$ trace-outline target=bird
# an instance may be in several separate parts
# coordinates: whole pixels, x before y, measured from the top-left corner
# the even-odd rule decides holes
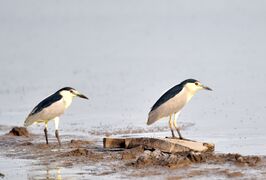
[[[177,118],[176,118],[180,113],[182,109],[191,99],[195,94],[198,91],[203,89],[207,90],[212,91],[212,89],[202,84],[197,80],[193,79],[187,79],[178,84],[170,89],[161,96],[152,107],[148,115],[147,125],[150,125],[162,118],[170,116],[169,117],[169,124],[168,124],[172,134],[172,138],[177,138],[174,133],[173,127],[173,125],[176,130],[179,136],[179,139],[184,139],[181,134],[178,127],[176,122]]]
[[[33,109],[26,118],[24,122],[24,126],[27,127],[33,124],[40,123],[44,123],[45,125],[44,132],[45,134],[46,144],[48,144],[48,138],[47,134],[48,132],[47,127],[48,129],[48,123],[50,120],[54,120],[55,124],[55,135],[59,144],[59,146],[61,146],[61,142],[59,136],[59,128],[58,130],[59,124],[59,116],[63,114],[66,109],[70,106],[74,97],[78,97],[86,99],[88,99],[87,97],[71,87],[64,87],[53,94],[49,96],[43,100],[36,106]]]

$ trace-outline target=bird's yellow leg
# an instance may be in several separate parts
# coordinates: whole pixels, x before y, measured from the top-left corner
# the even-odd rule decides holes
[[[48,127],[48,121],[45,121],[45,127],[44,132],[45,134],[46,144],[48,144],[48,129],[47,131]]]
[[[58,141],[60,147],[61,145],[61,141],[60,141],[58,129],[59,125],[59,118],[57,117],[54,119],[55,123],[55,127],[56,131],[55,129],[55,135]]]
[[[172,115],[170,115],[169,122],[169,126],[171,130],[172,135],[173,139],[175,137],[174,132],[172,126],[172,122],[173,124],[172,119]]]
[[[183,138],[180,132],[180,129],[177,125],[177,124],[176,120],[177,122],[176,114],[174,114],[174,118],[173,122],[174,120],[173,124],[175,128],[178,133],[180,139],[184,139]],[[177,116],[179,116],[179,112],[178,115]]]

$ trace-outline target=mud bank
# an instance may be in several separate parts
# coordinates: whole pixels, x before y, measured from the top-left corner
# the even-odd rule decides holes
[[[191,152],[172,154],[164,153],[157,149],[153,151],[147,150],[145,150],[144,153],[140,154],[136,160],[130,164],[128,164],[136,167],[155,166],[163,166],[171,168],[178,168],[188,166],[194,163],[199,163],[218,164],[231,163],[229,164],[240,166],[256,166],[261,160],[261,158],[257,156],[243,156],[239,154],[230,154],[232,153],[226,154],[204,153]]]
[[[261,177],[266,176],[266,162],[264,156],[243,156],[239,154],[204,153],[193,152],[175,153],[176,154],[164,153],[157,149],[146,149],[141,146],[130,149],[116,149],[110,150],[102,148],[102,142],[99,140],[88,141],[83,139],[86,137],[62,136],[63,144],[59,147],[55,139],[54,143],[47,145],[44,143],[43,136],[28,133],[26,129],[20,128],[14,128],[8,133],[0,137],[0,141],[1,155],[9,158],[33,160],[40,166],[51,166],[71,169],[77,167],[93,167],[98,171],[90,171],[86,174],[82,173],[82,177],[90,176],[106,176],[115,175],[119,177],[148,177],[153,176],[164,177],[169,179],[201,177],[209,177],[209,176],[225,178],[231,177],[254,176],[253,173],[256,172],[256,176]],[[79,172],[73,175],[79,177]]]

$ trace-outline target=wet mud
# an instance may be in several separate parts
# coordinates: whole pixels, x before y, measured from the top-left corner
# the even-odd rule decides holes
[[[153,166],[165,166],[171,168],[176,168],[188,166],[194,163],[220,164],[229,163],[233,165],[244,166],[256,166],[261,160],[262,159],[258,156],[243,156],[239,154],[218,154],[207,152],[208,153],[190,152],[174,154],[164,153],[157,149],[157,150],[152,151],[148,150],[146,150],[133,162],[130,165],[138,167]]]
[[[156,176],[171,179],[198,177],[209,177],[210,175],[215,177],[232,178],[253,175],[249,172],[259,172],[261,177],[266,177],[266,162],[264,156],[245,156],[238,154],[234,154],[210,153],[188,152],[171,154],[163,152],[157,149],[146,149],[140,146],[130,149],[104,149],[101,142],[97,140],[90,141],[72,136],[62,137],[63,142],[61,147],[54,140],[50,145],[45,144],[43,136],[31,134],[25,129],[16,127],[4,135],[0,136],[0,141],[1,155],[7,157],[18,159],[24,159],[37,160],[40,166],[50,165],[53,164],[58,167],[71,168],[76,167],[89,166],[97,168],[97,171],[88,173],[89,175],[100,176],[108,176],[117,174],[121,177],[143,177]],[[79,178],[79,173],[74,175]],[[5,176],[0,174],[0,178]]]

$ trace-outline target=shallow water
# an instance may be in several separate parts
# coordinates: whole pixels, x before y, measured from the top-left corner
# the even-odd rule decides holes
[[[0,165],[1,173],[4,174],[4,179],[17,179],[19,176],[21,180],[22,179],[27,179],[27,172],[29,172],[31,168],[30,166],[31,162],[30,160],[19,160],[15,159],[15,160],[10,158],[6,158],[1,156],[0,159]]]
[[[102,131],[102,127],[113,129],[140,128],[146,128],[146,119],[151,106],[166,90],[187,78],[196,78],[215,90],[212,92],[202,91],[197,94],[182,112],[179,121],[183,123],[191,123],[195,125],[182,132],[187,137],[206,141],[215,142],[217,152],[237,152],[245,154],[259,154],[266,155],[264,143],[266,139],[265,122],[266,111],[265,90],[265,76],[266,14],[263,1],[254,1],[251,5],[250,1],[206,1],[202,2],[192,1],[187,2],[171,1],[160,2],[147,0],[142,2],[108,1],[55,1],[36,2],[6,1],[0,1],[0,85],[0,124],[15,126],[22,125],[26,116],[39,101],[64,86],[71,86],[88,96],[91,100],[76,99],[71,106],[61,118],[60,128],[61,134],[81,134],[90,137],[91,130]],[[29,129],[35,133],[42,133],[42,127],[33,126]],[[162,127],[167,126],[167,121],[156,122],[152,127]],[[54,126],[51,121],[49,130],[53,135]],[[166,136],[170,132],[165,132],[161,135]]]

